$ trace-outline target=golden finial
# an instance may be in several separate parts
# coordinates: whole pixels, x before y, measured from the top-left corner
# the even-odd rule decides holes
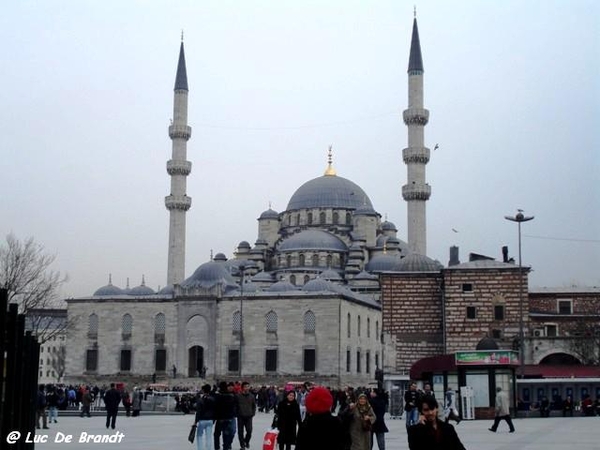
[[[326,177],[327,176],[336,176],[336,172],[332,165],[332,145],[330,145],[328,151],[328,166],[325,172]]]

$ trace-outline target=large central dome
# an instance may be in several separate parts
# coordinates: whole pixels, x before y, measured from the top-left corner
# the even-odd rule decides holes
[[[355,209],[361,206],[365,205],[372,208],[372,204],[366,193],[358,185],[347,179],[334,175],[324,175],[304,183],[293,195],[288,203],[287,210],[294,210],[310,208],[340,208]]]

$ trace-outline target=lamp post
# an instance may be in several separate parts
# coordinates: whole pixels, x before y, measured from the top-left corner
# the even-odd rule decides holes
[[[240,333],[239,362],[239,376],[241,381],[242,375],[242,361],[244,337],[243,332],[243,305],[244,283],[244,272],[246,268],[244,264],[241,264],[237,267],[241,274],[240,285],[241,289],[240,294]]]
[[[512,221],[518,223],[518,249],[519,271],[519,348],[520,378],[524,378],[524,334],[523,311],[523,279],[522,264],[521,241],[521,223],[528,221],[533,220],[535,216],[526,216],[523,214],[523,210],[519,209],[517,214],[514,217],[510,216],[505,216],[506,220]]]

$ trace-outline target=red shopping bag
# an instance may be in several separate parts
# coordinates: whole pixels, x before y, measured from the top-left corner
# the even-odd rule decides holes
[[[263,450],[275,450],[276,448],[277,439],[279,431],[277,429],[274,429],[267,431],[264,436],[263,443]]]

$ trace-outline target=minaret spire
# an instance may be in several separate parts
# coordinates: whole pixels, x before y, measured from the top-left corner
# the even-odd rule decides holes
[[[415,253],[426,255],[426,202],[431,194],[431,187],[426,183],[425,168],[430,158],[430,150],[424,146],[424,128],[429,118],[429,111],[424,108],[423,65],[415,8],[415,16],[413,20],[413,25],[408,70],[408,108],[403,113],[403,119],[408,128],[408,147],[403,150],[403,159],[407,167],[407,183],[402,188],[402,195],[407,204],[407,229],[409,250]]]
[[[185,274],[186,213],[191,207],[191,198],[186,195],[186,180],[191,171],[191,162],[187,160],[187,142],[191,136],[191,127],[187,125],[188,107],[188,86],[183,39],[180,48],[174,91],[174,103],[173,118],[169,127],[169,135],[172,141],[172,159],[167,162],[167,172],[171,178],[171,188],[170,195],[165,198],[165,205],[170,214],[168,259],[167,286],[183,281]]]

